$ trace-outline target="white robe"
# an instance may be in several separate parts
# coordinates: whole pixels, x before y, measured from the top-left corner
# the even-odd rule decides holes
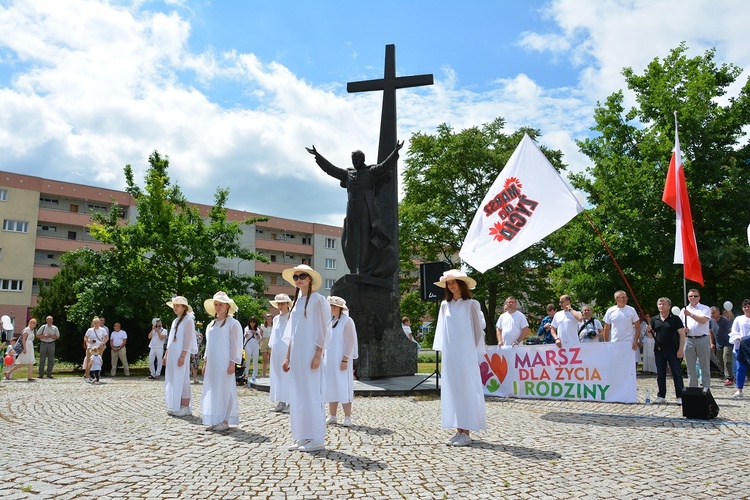
[[[323,369],[325,382],[324,387],[324,402],[329,403],[333,402],[348,403],[353,401],[354,392],[353,369],[353,360],[358,357],[358,349],[356,329],[353,318],[343,313],[338,320],[332,318],[332,332],[331,337],[323,357]],[[341,362],[344,356],[348,357],[347,370],[340,370]]]
[[[283,372],[282,365],[286,356],[288,348],[288,343],[284,342],[282,338],[289,318],[289,314],[280,315],[273,318],[273,321],[269,346],[271,348],[270,369],[269,373],[270,377],[270,390],[269,392],[271,401],[279,401],[285,403],[289,403],[289,389],[290,379],[288,373]]]
[[[175,412],[181,409],[181,399],[186,398],[190,399],[189,407],[192,407],[192,401],[190,383],[190,355],[198,352],[197,340],[196,340],[194,319],[192,314],[188,313],[176,328],[179,318],[174,318],[169,332],[167,344],[167,360],[165,376],[165,399],[167,410]],[[183,350],[187,350],[182,367],[178,365],[178,361]]]
[[[293,437],[297,441],[311,439],[314,444],[324,443],[325,435],[325,414],[323,402],[323,372],[320,365],[315,371],[310,367],[318,346],[325,349],[327,340],[330,336],[330,306],[326,298],[316,292],[311,292],[305,316],[306,296],[300,296],[290,314],[283,338],[290,344],[290,419]]]
[[[242,364],[242,340],[243,336],[241,324],[237,320],[230,316],[225,321],[217,319],[210,323],[206,333],[206,346],[204,358],[206,360],[202,398],[202,424],[213,426],[226,420],[230,424],[237,425],[239,421],[239,413],[237,395],[237,388],[234,369],[228,374],[229,363]]]
[[[442,428],[447,429],[457,428],[472,431],[486,430],[486,413],[483,386],[481,380],[478,357],[485,353],[484,330],[486,323],[479,304],[476,300],[459,300],[442,301],[438,317],[433,349],[442,352],[442,373],[441,406]]]

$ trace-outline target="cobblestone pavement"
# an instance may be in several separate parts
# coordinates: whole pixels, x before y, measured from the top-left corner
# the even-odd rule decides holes
[[[609,404],[488,398],[488,432],[475,434],[472,446],[454,449],[441,443],[452,434],[440,429],[440,400],[429,396],[355,398],[352,427],[328,426],[327,451],[311,454],[286,451],[291,439],[288,415],[272,413],[267,393],[239,388],[241,424],[225,433],[206,432],[200,422],[200,385],[193,385],[196,417],[168,417],[163,406],[163,382],[134,378],[106,378],[100,386],[87,385],[78,378],[51,379],[0,383],[0,411],[3,423],[4,470],[0,475],[0,498],[401,498],[709,498],[747,498],[750,494],[750,421],[750,401],[730,399],[733,389],[718,387],[714,393],[721,410],[719,419],[704,421],[683,419],[679,405]],[[655,378],[638,379],[639,395],[656,389]]]

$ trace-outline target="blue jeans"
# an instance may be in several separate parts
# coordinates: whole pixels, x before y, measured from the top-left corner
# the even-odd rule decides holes
[[[738,389],[743,390],[745,381],[748,369],[748,364],[742,363],[738,360],[737,352],[733,352],[734,360],[735,371],[736,379],[735,377],[736,384]]]
[[[662,398],[666,397],[666,386],[667,364],[671,370],[675,388],[676,397],[680,399],[684,388],[684,383],[681,371],[681,360],[677,357],[676,352],[670,351],[664,351],[654,348],[654,354],[657,371],[657,379],[658,391],[657,396]]]

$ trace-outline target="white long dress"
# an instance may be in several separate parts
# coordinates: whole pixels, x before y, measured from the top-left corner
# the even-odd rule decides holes
[[[181,399],[186,398],[190,399],[189,407],[192,408],[192,402],[190,382],[190,355],[198,352],[197,340],[196,340],[194,319],[192,314],[188,313],[177,327],[179,317],[173,320],[168,336],[167,351],[167,360],[165,378],[165,401],[167,410],[175,412],[181,409]],[[183,365],[178,367],[178,360],[183,350],[187,350]]]
[[[485,353],[484,332],[485,320],[478,302],[472,299],[468,300],[459,299],[448,302],[442,301],[438,317],[433,349],[442,352],[442,375],[441,406],[442,428],[449,429],[454,428],[475,431],[486,430],[486,412],[483,387],[477,357]]]
[[[323,372],[320,366],[315,371],[310,367],[318,346],[325,349],[327,340],[330,336],[330,306],[326,298],[316,292],[311,292],[305,313],[306,296],[300,296],[290,314],[290,318],[285,329],[284,338],[290,344],[290,419],[293,437],[297,441],[310,439],[315,444],[324,444],[325,432],[325,414],[323,400]]]
[[[325,382],[324,387],[324,402],[328,403],[332,402],[349,403],[353,401],[354,392],[353,369],[353,360],[358,357],[358,347],[356,330],[354,320],[346,314],[342,314],[339,319],[332,319],[332,333],[323,357],[323,369]],[[347,370],[340,370],[341,362],[344,356],[348,357]]]
[[[273,318],[271,334],[269,345],[271,349],[270,368],[270,390],[269,392],[271,401],[277,402],[289,403],[289,387],[290,381],[288,373],[283,372],[282,365],[286,356],[288,347],[288,343],[283,341],[283,335],[289,318],[289,314],[280,314]]]
[[[226,420],[230,424],[235,425],[239,424],[239,414],[236,383],[234,370],[228,372],[230,362],[234,364],[242,364],[242,347],[243,337],[242,326],[237,320],[230,316],[225,320],[215,319],[210,323],[206,333],[205,368],[202,397],[202,421],[204,425],[213,426]]]
[[[645,335],[642,340],[643,358],[642,372],[657,373],[656,367],[654,351],[655,343],[654,339],[649,337]]]

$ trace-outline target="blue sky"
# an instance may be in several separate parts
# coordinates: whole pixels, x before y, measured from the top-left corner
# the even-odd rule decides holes
[[[347,166],[351,150],[362,149],[371,162],[377,153],[381,93],[346,94],[346,82],[382,77],[385,44],[395,44],[398,75],[433,73],[436,85],[398,92],[399,137],[407,140],[414,131],[431,132],[444,122],[458,130],[505,117],[509,132],[525,125],[540,129],[542,144],[562,151],[571,171],[581,171],[588,165],[574,141],[589,136],[595,104],[625,86],[620,71],[627,65],[640,72],[653,58],[665,56],[684,39],[694,55],[716,46],[718,62],[729,62],[750,70],[745,20],[750,19],[750,2],[739,0],[567,0],[319,2],[201,1],[0,0],[0,169],[123,190],[123,165],[132,163],[139,183],[153,149],[170,156],[172,177],[192,201],[211,204],[216,186],[230,187],[229,207],[250,212],[341,225],[347,196],[338,183],[321,173],[303,147],[313,144],[336,165]]]

